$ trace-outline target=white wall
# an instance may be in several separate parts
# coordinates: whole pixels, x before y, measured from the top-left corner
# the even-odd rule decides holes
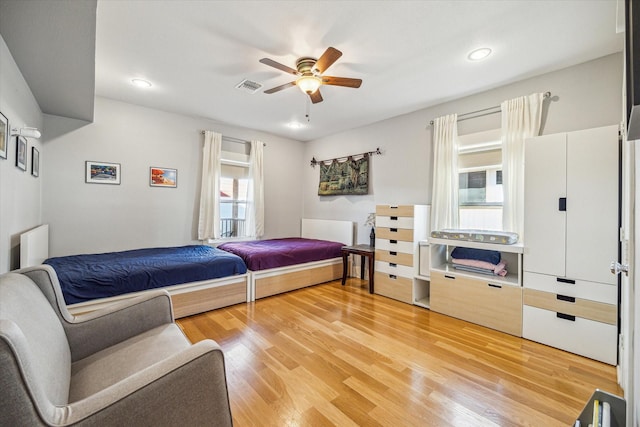
[[[368,243],[368,231],[363,225],[368,212],[374,212],[376,204],[431,204],[432,156],[431,128],[428,124],[433,118],[452,113],[461,114],[498,105],[505,100],[537,92],[552,92],[552,100],[546,104],[542,133],[546,134],[583,129],[619,123],[622,116],[621,106],[623,54],[614,54],[593,61],[500,87],[485,92],[438,105],[310,142],[305,146],[306,164],[314,155],[318,160],[335,158],[374,150],[379,146],[384,155],[373,156],[370,165],[370,195],[318,197],[319,168],[306,167],[304,171],[304,217],[351,220],[357,222],[357,243]],[[500,113],[488,116],[459,122],[459,135],[500,128]]]
[[[45,137],[43,173],[46,177],[43,190],[43,221],[50,224],[50,255],[54,256],[101,251],[123,250],[143,247],[180,245],[197,243],[197,214],[199,207],[199,182],[201,170],[202,130],[211,129],[228,136],[244,139],[258,139],[265,142],[265,238],[299,235],[302,207],[300,175],[303,156],[303,143],[258,132],[216,123],[209,120],[183,116],[102,98],[96,98],[94,123],[88,124],[69,119],[45,115]],[[85,184],[84,168],[86,160],[121,163],[121,185]],[[178,188],[149,187],[149,169],[152,165],[178,169]]]
[[[19,234],[38,225],[41,219],[41,188],[43,180],[42,173],[39,178],[31,176],[31,147],[35,146],[40,151],[42,160],[42,149],[40,141],[33,139],[28,139],[27,171],[23,171],[15,166],[16,154],[16,138],[12,137],[9,142],[6,159],[0,158],[0,273],[19,267]],[[7,117],[11,127],[37,127],[42,129],[43,115],[30,89],[24,79],[3,39],[0,35],[0,112]]]

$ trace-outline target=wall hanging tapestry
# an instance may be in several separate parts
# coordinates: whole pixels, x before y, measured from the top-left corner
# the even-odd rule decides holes
[[[369,156],[369,152],[358,156],[350,156],[343,160],[336,159],[320,162],[320,180],[318,190],[318,195],[322,196],[343,195],[368,195]]]

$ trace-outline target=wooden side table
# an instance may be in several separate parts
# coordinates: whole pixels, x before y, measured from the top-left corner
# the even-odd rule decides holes
[[[364,261],[365,257],[368,258],[369,276],[369,293],[374,293],[374,260],[375,248],[369,245],[363,244],[342,247],[343,267],[342,285],[344,286],[346,281],[348,268],[348,258],[350,254],[359,255],[361,256],[361,279],[364,279]]]

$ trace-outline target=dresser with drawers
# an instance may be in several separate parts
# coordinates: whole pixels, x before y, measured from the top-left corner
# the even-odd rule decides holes
[[[377,205],[376,210],[375,271],[375,293],[410,304],[415,304],[428,307],[429,285],[429,277],[421,276],[419,271],[420,263],[420,242],[427,239],[429,232],[429,217],[430,207],[426,205]]]

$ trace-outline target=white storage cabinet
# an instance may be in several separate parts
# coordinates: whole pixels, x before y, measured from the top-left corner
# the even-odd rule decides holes
[[[615,365],[617,356],[617,278],[609,270],[610,263],[617,259],[618,229],[618,126],[610,126],[573,132],[529,138],[525,144],[525,207],[523,277],[523,337]]]

